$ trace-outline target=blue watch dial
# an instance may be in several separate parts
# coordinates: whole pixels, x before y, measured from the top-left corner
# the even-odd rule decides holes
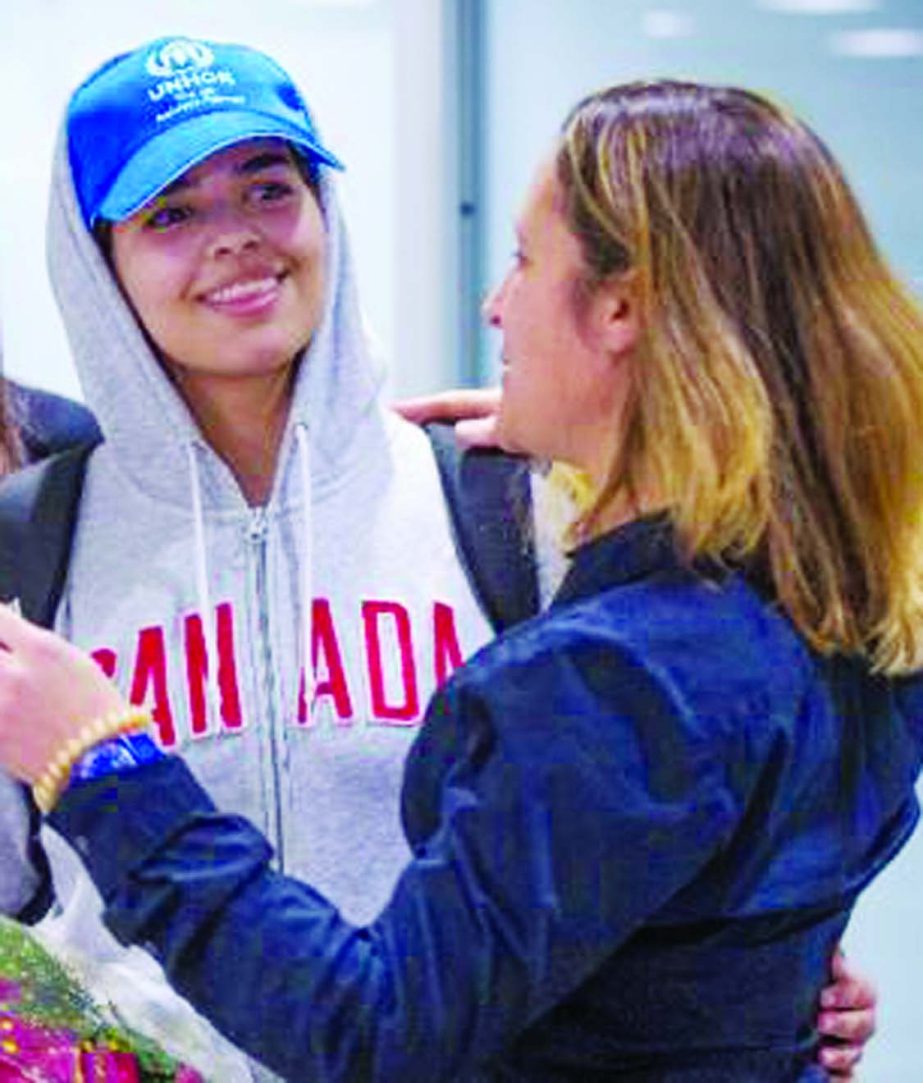
[[[71,770],[68,786],[77,785],[112,774],[121,774],[163,758],[165,754],[148,733],[121,734],[101,742],[87,750],[75,763]]]

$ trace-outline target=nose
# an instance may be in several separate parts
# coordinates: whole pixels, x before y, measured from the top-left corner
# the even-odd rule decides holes
[[[481,306],[482,319],[491,327],[499,328],[501,324],[502,301],[505,284],[505,280],[498,285],[492,288],[485,297]]]
[[[209,216],[208,254],[215,258],[238,254],[257,248],[261,241],[259,232],[252,220],[243,208],[227,205],[219,208],[214,208]]]

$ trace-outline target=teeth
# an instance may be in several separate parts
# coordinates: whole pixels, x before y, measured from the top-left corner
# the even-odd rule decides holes
[[[208,300],[217,303],[227,303],[268,293],[276,287],[278,281],[273,276],[262,279],[232,284],[208,294]]]

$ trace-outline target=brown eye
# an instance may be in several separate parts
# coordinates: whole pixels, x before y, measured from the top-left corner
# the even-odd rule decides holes
[[[251,190],[254,200],[261,204],[271,204],[285,199],[293,194],[294,188],[290,183],[281,181],[267,181],[255,184]]]
[[[167,205],[159,208],[151,213],[145,220],[145,228],[157,231],[164,231],[170,228],[188,220],[192,214],[191,208],[179,205]]]

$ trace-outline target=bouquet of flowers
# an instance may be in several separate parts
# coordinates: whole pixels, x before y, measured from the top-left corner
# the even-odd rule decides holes
[[[168,1055],[153,1041],[124,1024],[110,1006],[102,1006],[93,999],[64,964],[43,947],[26,927],[0,916],[0,1082],[29,1081],[36,1083],[204,1083],[199,1073]]]

